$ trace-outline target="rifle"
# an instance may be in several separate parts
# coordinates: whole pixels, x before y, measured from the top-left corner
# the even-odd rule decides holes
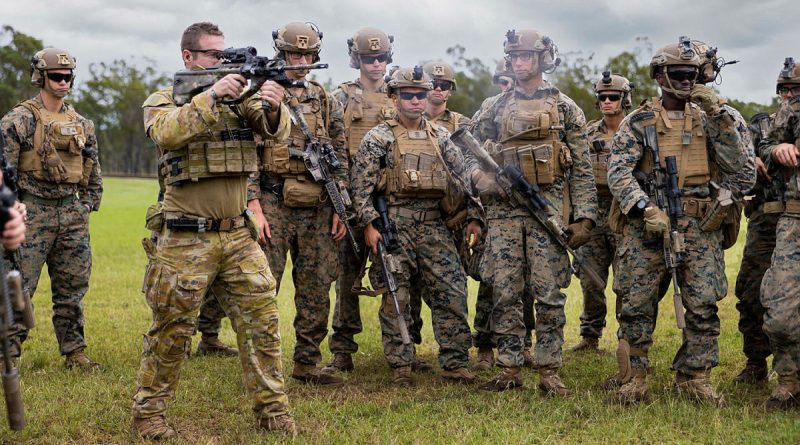
[[[292,97],[287,104],[293,119],[300,128],[306,139],[305,151],[301,152],[290,147],[289,152],[290,157],[302,158],[305,166],[315,181],[324,185],[326,192],[332,203],[335,212],[345,226],[347,235],[352,248],[356,255],[360,255],[360,250],[349,221],[356,216],[346,211],[347,207],[351,205],[351,201],[346,189],[341,188],[329,173],[331,169],[337,170],[341,168],[341,164],[337,157],[333,148],[330,143],[324,143],[317,139],[310,130],[296,98]]]
[[[0,344],[2,350],[4,370],[2,375],[3,387],[9,425],[11,430],[20,431],[25,427],[24,407],[21,396],[18,369],[14,367],[10,348],[9,331],[14,321],[14,312],[21,312],[23,316],[23,322],[27,329],[32,329],[34,324],[32,305],[28,296],[23,292],[21,276],[18,271],[12,271],[6,275],[4,260],[0,259],[0,293],[0,309],[2,321],[0,328]],[[0,188],[0,227],[4,227],[10,218],[9,209],[13,207],[17,195],[4,183]]]
[[[550,209],[551,203],[541,195],[538,185],[528,183],[517,166],[512,165],[501,167],[496,162],[480,145],[466,128],[462,128],[451,134],[451,139],[456,145],[467,148],[484,164],[496,173],[496,179],[499,185],[514,202],[525,207],[534,218],[551,236],[556,242],[572,256],[573,260],[570,264],[570,268],[573,274],[580,276],[584,274],[594,284],[603,290],[606,286],[605,281],[593,270],[585,265],[585,260],[571,249],[567,243],[570,236],[559,219]]]
[[[643,146],[650,151],[653,159],[653,168],[646,181],[648,195],[654,198],[656,205],[669,216],[670,224],[669,230],[665,233],[662,241],[665,266],[671,274],[674,291],[673,300],[675,310],[677,327],[681,330],[685,328],[684,308],[682,302],[682,292],[677,279],[677,269],[683,264],[685,251],[683,235],[677,232],[678,218],[683,217],[683,212],[681,200],[681,192],[678,182],[678,170],[675,156],[665,157],[666,173],[660,163],[656,127],[652,124],[644,127]]]
[[[224,50],[222,57],[223,63],[206,69],[198,70],[180,70],[174,75],[173,88],[173,95],[176,105],[181,106],[191,101],[194,96],[206,90],[212,86],[220,79],[229,74],[239,74],[250,80],[250,85],[237,99],[223,99],[222,104],[233,105],[240,103],[257,92],[266,81],[274,81],[287,88],[296,87],[307,87],[307,81],[289,79],[286,75],[286,70],[307,70],[328,68],[328,64],[288,65],[281,59],[271,59],[257,55],[257,51],[253,46],[244,48],[229,48]],[[264,101],[264,108],[269,110],[268,102]]]
[[[377,255],[375,259],[381,268],[382,276],[387,288],[387,292],[393,302],[396,314],[398,326],[403,344],[408,345],[412,343],[408,331],[404,315],[400,308],[397,296],[398,286],[393,274],[398,270],[392,254],[397,252],[400,248],[396,227],[393,222],[389,219],[388,212],[388,207],[384,196],[375,196],[374,201],[375,207],[379,214],[378,226],[376,228],[380,233],[383,239],[378,241],[377,251]]]

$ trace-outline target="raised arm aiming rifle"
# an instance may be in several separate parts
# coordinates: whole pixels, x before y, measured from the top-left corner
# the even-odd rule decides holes
[[[395,310],[397,322],[403,344],[406,345],[411,344],[411,341],[403,312],[400,308],[397,294],[398,286],[393,274],[397,269],[392,254],[398,251],[400,248],[396,227],[389,218],[386,200],[383,196],[375,196],[374,201],[375,207],[380,216],[378,220],[373,223],[383,239],[378,241],[377,250],[377,254],[374,259],[380,266],[383,279],[386,286],[388,295],[392,300]]]
[[[481,146],[466,128],[461,128],[452,134],[451,139],[457,146],[467,148],[485,165],[495,172],[497,182],[507,195],[513,199],[517,204],[524,206],[539,224],[550,234],[553,239],[573,257],[573,261],[570,265],[572,272],[577,275],[584,274],[598,287],[604,289],[606,285],[605,281],[593,270],[585,265],[584,260],[571,249],[567,243],[569,236],[558,217],[552,213],[549,201],[540,194],[539,186],[530,184],[526,181],[518,167],[509,165],[501,168],[497,163]]]

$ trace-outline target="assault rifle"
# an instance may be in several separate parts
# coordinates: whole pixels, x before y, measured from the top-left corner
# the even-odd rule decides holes
[[[307,81],[290,79],[285,75],[287,70],[307,70],[328,68],[328,64],[288,65],[281,59],[271,59],[257,55],[257,51],[253,46],[244,48],[227,48],[222,53],[222,64],[205,69],[197,70],[181,70],[175,73],[173,84],[173,95],[176,105],[181,106],[191,101],[194,96],[208,89],[223,77],[229,74],[239,74],[251,81],[249,86],[237,99],[225,99],[221,102],[228,105],[234,105],[240,103],[257,92],[266,81],[274,81],[287,88],[296,87],[307,87]],[[266,103],[264,108],[269,109]]]
[[[577,275],[583,274],[597,286],[603,290],[606,286],[605,281],[593,270],[585,265],[585,260],[574,252],[567,243],[570,237],[560,220],[550,209],[551,203],[540,194],[540,188],[535,184],[531,184],[526,180],[518,167],[512,165],[501,167],[495,161],[480,145],[466,128],[461,128],[451,135],[451,139],[458,147],[466,147],[485,165],[493,170],[496,174],[496,181],[508,196],[513,198],[514,202],[525,207],[534,218],[551,236],[556,242],[572,256],[573,261],[570,265],[572,272]]]
[[[340,187],[330,174],[330,169],[337,170],[341,168],[341,163],[338,159],[334,150],[330,143],[322,142],[311,132],[296,98],[292,97],[287,103],[292,119],[300,128],[306,139],[305,150],[301,152],[290,147],[289,152],[290,157],[302,158],[306,168],[316,182],[323,184],[327,194],[330,199],[334,209],[340,220],[345,226],[347,235],[355,255],[360,255],[360,250],[349,222],[356,216],[347,211],[347,207],[352,205],[348,192],[344,187]]]
[[[380,216],[376,228],[380,233],[383,239],[378,241],[376,261],[379,265],[381,269],[383,279],[386,286],[388,295],[392,300],[395,310],[399,332],[404,345],[409,345],[411,342],[405,318],[400,308],[397,295],[398,286],[393,274],[397,271],[395,260],[392,254],[398,252],[400,248],[396,227],[393,222],[389,219],[387,203],[383,196],[375,196],[374,201],[375,207]]]
[[[22,320],[27,329],[32,329],[34,324],[32,305],[29,299],[22,289],[22,280],[19,271],[12,271],[6,275],[4,259],[0,258],[0,293],[0,315],[2,315],[0,325],[0,341],[4,370],[2,374],[3,387],[9,425],[11,430],[18,431],[22,430],[25,426],[24,408],[21,396],[18,370],[14,365],[11,355],[9,332],[14,320],[14,312],[22,313]],[[1,185],[0,190],[0,228],[4,227],[10,218],[9,211],[13,206],[16,199],[15,193],[6,185]]]

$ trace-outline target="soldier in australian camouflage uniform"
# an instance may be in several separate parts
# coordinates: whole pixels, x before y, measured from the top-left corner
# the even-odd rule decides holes
[[[800,319],[797,314],[800,309],[800,275],[797,260],[800,255],[800,188],[800,174],[798,170],[798,163],[800,140],[800,66],[796,65],[793,59],[787,59],[779,78],[779,90],[783,90],[784,100],[775,116],[767,137],[761,144],[761,158],[771,172],[773,166],[782,169],[785,180],[785,191],[782,195],[784,210],[778,221],[776,231],[776,241],[771,265],[765,274],[761,286],[761,303],[765,309],[763,331],[767,334],[774,358],[772,367],[778,375],[779,384],[772,393],[767,402],[767,408],[784,409],[796,406],[800,397]]]
[[[593,229],[591,240],[577,251],[581,257],[587,260],[586,266],[595,270],[600,277],[606,280],[616,252],[617,236],[608,226],[608,214],[610,210],[612,197],[607,184],[607,167],[611,139],[625,115],[632,105],[632,84],[625,77],[606,71],[594,87],[598,106],[603,115],[602,119],[587,123],[587,130],[598,198],[598,215],[597,226]],[[606,305],[605,289],[600,289],[584,276],[580,281],[583,293],[583,312],[581,316],[580,333],[582,341],[572,348],[572,351],[589,350],[598,350],[600,337],[605,324],[607,310]]]
[[[755,179],[754,160],[749,155],[749,149],[732,115],[722,108],[718,99],[699,91],[693,99],[702,104],[698,106],[689,100],[702,61],[687,38],[682,37],[679,44],[670,45],[657,51],[651,62],[650,74],[661,86],[662,97],[651,99],[624,119],[612,141],[608,172],[609,188],[619,204],[619,213],[613,211],[609,221],[613,228],[622,226],[622,236],[617,249],[614,291],[622,301],[618,317],[620,380],[623,384],[610,400],[622,403],[637,403],[647,398],[647,355],[656,321],[657,307],[671,277],[664,263],[662,243],[670,224],[668,215],[654,204],[633,175],[636,170],[648,175],[653,167],[652,156],[644,146],[644,133],[647,126],[654,125],[657,133],[661,166],[667,156],[676,156],[684,215],[678,219],[678,227],[673,228],[684,241],[683,265],[679,268],[678,278],[686,311],[683,343],[671,366],[676,371],[675,386],[678,391],[696,399],[719,405],[723,400],[710,383],[710,369],[718,364],[719,357],[717,341],[720,323],[717,314],[717,301],[726,296],[727,284],[724,271],[722,220],[714,217],[717,224],[701,224],[706,213],[714,208],[710,180],[722,175],[731,192],[740,196],[753,185]],[[734,175],[748,168],[751,175]]]
[[[287,139],[278,142],[266,141],[262,157],[264,170],[261,174],[261,206],[271,226],[271,235],[265,248],[270,266],[278,278],[284,274],[287,253],[291,253],[293,263],[292,276],[295,288],[294,298],[296,309],[294,324],[297,340],[294,353],[294,365],[292,377],[298,381],[323,385],[337,385],[344,382],[341,378],[320,370],[317,365],[321,360],[320,344],[326,336],[330,303],[329,290],[338,273],[337,242],[346,236],[346,229],[335,212],[322,185],[314,181],[303,162],[302,155],[308,140],[301,130],[299,122],[295,122]],[[304,119],[312,136],[322,143],[332,144],[342,165],[339,170],[330,172],[342,186],[346,186],[347,174],[347,157],[344,142],[344,126],[340,103],[317,82],[310,81],[307,88],[287,88],[286,99],[297,120]],[[284,59],[289,66],[318,62],[323,34],[310,23],[292,22],[272,33],[278,57]],[[296,80],[304,80],[307,71],[289,71],[286,76]]]
[[[517,79],[516,87],[485,103],[473,119],[475,137],[486,144],[499,165],[518,165],[527,180],[541,187],[542,195],[551,202],[555,218],[574,221],[568,228],[571,246],[575,248],[588,241],[597,216],[596,195],[586,134],[584,114],[573,101],[544,80],[543,73],[550,72],[557,66],[556,47],[550,38],[534,30],[508,31],[504,47],[508,62]],[[480,275],[493,286],[492,330],[498,349],[497,364],[504,369],[481,388],[488,390],[499,391],[523,385],[520,374],[525,331],[523,320],[523,294],[526,283],[530,285],[535,301],[536,323],[536,343],[534,347],[534,360],[540,375],[539,388],[547,394],[567,396],[569,392],[557,373],[562,363],[563,328],[566,320],[564,309],[566,297],[561,289],[568,286],[570,279],[568,255],[531,216],[524,207],[515,207],[504,198],[489,174],[474,171],[471,178],[486,206],[488,229],[485,265]]]
[[[421,282],[427,291],[435,336],[440,348],[439,364],[443,368],[442,377],[462,382],[472,382],[476,378],[466,367],[469,360],[470,332],[466,317],[466,277],[450,233],[444,221],[440,203],[448,191],[460,190],[462,194],[467,192],[465,161],[460,151],[449,139],[450,134],[441,127],[431,125],[422,115],[432,83],[421,67],[397,69],[387,87],[396,107],[395,117],[375,127],[365,136],[354,160],[351,175],[354,206],[363,225],[366,245],[375,254],[380,234],[372,224],[379,216],[373,204],[373,195],[378,192],[387,196],[389,216],[397,226],[401,252],[394,255],[399,270],[394,273],[399,289],[396,295],[405,321],[409,316],[409,287],[411,282]],[[412,385],[411,366],[414,360],[414,347],[401,342],[392,299],[385,293],[379,316],[385,355],[398,385]],[[475,202],[469,201],[466,237],[473,240],[480,236],[481,225]],[[369,276],[373,284],[381,282],[376,265]]]
[[[89,238],[89,213],[99,209],[103,187],[97,153],[97,140],[93,123],[79,115],[72,106],[64,101],[74,82],[75,60],[66,50],[48,48],[36,53],[31,60],[32,83],[40,88],[39,95],[14,107],[0,122],[0,130],[6,144],[4,154],[6,162],[18,171],[19,198],[27,207],[28,235],[23,247],[20,266],[26,292],[34,296],[43,265],[47,263],[51,282],[53,309],[53,323],[61,354],[66,356],[65,366],[89,369],[99,366],[85,355],[84,322],[82,300],[88,289],[92,261]],[[22,341],[27,338],[28,332],[21,323],[16,323],[11,330],[12,355],[19,356]]]
[[[231,320],[236,332],[244,383],[252,401],[259,428],[294,433],[295,427],[284,390],[275,281],[256,239],[263,241],[267,228],[258,200],[258,188],[250,175],[259,170],[254,132],[264,140],[284,139],[289,133],[289,110],[281,104],[284,89],[273,82],[266,82],[257,93],[238,105],[228,106],[219,102],[225,98],[238,98],[247,80],[238,74],[228,74],[207,90],[190,98],[180,98],[187,103],[178,106],[170,88],[153,94],[143,104],[145,131],[158,147],[166,186],[160,233],[144,281],[144,294],[153,314],[153,323],[143,338],[143,349],[132,411],[136,433],[147,439],[163,439],[176,435],[165,419],[167,402],[174,397],[181,367],[188,354],[199,308],[203,298],[211,288]],[[223,33],[214,25],[203,21],[185,29],[181,43],[183,61],[187,69],[207,68],[218,63],[225,47]]]

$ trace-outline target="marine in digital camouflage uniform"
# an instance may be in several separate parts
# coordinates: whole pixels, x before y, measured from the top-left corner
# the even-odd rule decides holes
[[[490,142],[490,153],[500,165],[514,165],[519,167],[528,181],[539,185],[543,197],[549,200],[556,219],[574,221],[568,228],[571,246],[575,248],[588,241],[597,216],[597,199],[585,130],[585,116],[573,101],[543,79],[543,72],[551,72],[557,66],[556,49],[551,39],[536,30],[513,31],[507,33],[504,48],[508,62],[517,79],[515,88],[484,104],[473,119],[473,135],[481,142]],[[568,286],[571,278],[568,255],[522,206],[516,207],[499,193],[489,173],[473,172],[472,179],[486,207],[488,231],[484,253],[486,260],[481,272],[482,278],[493,286],[492,330],[498,349],[497,365],[503,369],[497,376],[483,385],[481,389],[499,391],[523,385],[520,374],[525,331],[523,320],[523,294],[526,283],[530,284],[534,299],[536,340],[533,357],[540,376],[539,387],[546,394],[566,396],[570,393],[558,375],[562,362],[563,329],[566,319],[564,308],[566,297],[561,289]]]
[[[761,158],[768,168],[781,168],[787,183],[783,195],[784,211],[779,218],[776,230],[776,241],[771,265],[764,275],[761,286],[761,304],[765,308],[763,330],[768,337],[773,356],[773,369],[778,375],[778,385],[767,400],[766,407],[774,409],[787,409],[797,405],[800,392],[800,319],[797,315],[800,308],[800,273],[796,263],[800,253],[800,175],[797,170],[800,141],[800,66],[787,57],[785,65],[779,76],[780,88],[786,98],[777,112],[767,137],[760,145]]]
[[[294,122],[288,138],[282,141],[266,142],[262,158],[264,170],[261,174],[261,206],[271,229],[271,235],[264,249],[268,257],[270,266],[276,277],[281,277],[285,269],[287,253],[291,253],[296,313],[294,324],[296,339],[292,377],[300,382],[324,385],[338,385],[344,383],[341,378],[319,370],[316,365],[321,361],[320,346],[326,335],[330,306],[329,288],[338,275],[337,243],[346,236],[346,228],[334,211],[323,185],[316,182],[308,171],[301,156],[308,141],[299,124]],[[343,188],[347,186],[347,156],[344,144],[344,124],[340,103],[318,83],[311,81],[306,88],[287,88],[286,102],[296,104],[297,119],[304,119],[312,135],[323,143],[332,144],[341,165],[340,169],[330,172]],[[276,54],[290,65],[318,62],[323,34],[309,23],[292,22],[282,27],[274,33]],[[296,80],[303,80],[307,72],[290,70],[286,76]]]
[[[357,31],[347,42],[351,68],[359,69],[359,77],[353,81],[343,83],[331,94],[343,105],[343,112],[348,160],[350,166],[366,133],[380,122],[394,116],[394,106],[387,94],[386,84],[384,80],[387,64],[392,62],[394,37],[378,29],[366,27]],[[363,232],[361,228],[352,227],[361,253],[356,255],[349,243],[338,243],[340,271],[336,281],[336,301],[332,323],[332,333],[329,339],[329,348],[335,357],[323,370],[327,372],[340,371],[352,371],[355,367],[351,356],[359,349],[354,337],[363,330],[360,312],[358,292],[353,292],[353,287],[361,288],[361,273],[366,262],[367,254],[363,242]]]
[[[174,396],[181,368],[188,355],[199,309],[204,296],[212,289],[230,319],[235,332],[243,371],[243,382],[251,399],[259,428],[294,434],[295,428],[284,389],[275,280],[256,239],[264,239],[265,225],[257,197],[258,189],[251,175],[259,170],[254,132],[264,140],[284,139],[289,133],[289,111],[281,104],[283,88],[272,82],[265,83],[256,95],[235,106],[221,105],[221,99],[239,97],[247,81],[239,74],[228,74],[206,90],[192,97],[181,96],[182,105],[177,105],[172,89],[163,90],[152,94],[143,105],[145,131],[163,154],[161,160],[166,188],[163,203],[163,224],[144,279],[144,294],[153,316],[153,323],[143,337],[143,348],[132,410],[134,432],[147,439],[166,439],[176,434],[165,420],[166,405]],[[187,69],[203,68],[217,64],[225,47],[223,34],[214,24],[204,22],[191,25],[184,32],[181,44],[183,61]],[[271,104],[271,110],[264,109],[263,100]]]
[[[434,334],[439,347],[439,361],[444,378],[467,383],[475,381],[475,377],[467,368],[469,360],[470,330],[467,321],[467,299],[466,276],[450,232],[445,223],[440,203],[450,187],[468,194],[466,174],[468,169],[461,152],[449,139],[450,134],[441,127],[431,125],[422,115],[432,83],[421,67],[397,69],[388,85],[390,94],[397,110],[395,118],[380,124],[367,133],[354,160],[351,172],[352,198],[365,234],[365,242],[374,255],[380,234],[372,224],[380,217],[373,204],[373,197],[377,192],[386,196],[389,217],[397,227],[400,251],[392,255],[398,269],[393,273],[398,286],[397,296],[400,309],[404,315],[402,322],[410,323],[409,290],[412,282],[421,282],[425,288],[431,310]],[[413,344],[403,344],[392,299],[385,293],[379,315],[385,356],[393,372],[394,382],[399,385],[412,385],[411,366],[415,359]],[[479,237],[481,225],[478,202],[469,200],[466,236]],[[382,282],[377,263],[373,262],[369,277],[375,287]]]
[[[6,162],[18,171],[19,198],[27,207],[27,234],[20,258],[20,267],[26,292],[33,298],[43,266],[47,264],[51,282],[54,330],[67,368],[97,369],[98,364],[87,357],[82,300],[88,290],[92,260],[89,237],[89,213],[99,209],[103,189],[94,124],[78,114],[72,106],[64,101],[74,82],[75,59],[65,50],[49,47],[36,53],[31,60],[32,83],[40,87],[39,95],[17,105],[0,120],[0,129],[6,144],[4,154]],[[28,332],[22,323],[16,322],[9,331],[12,356],[18,357]]]
[[[667,156],[677,156],[678,184],[682,192],[683,215],[675,229],[684,242],[683,262],[678,271],[686,324],[683,330],[683,342],[674,359],[672,369],[676,371],[675,388],[690,397],[719,406],[724,402],[710,382],[710,370],[719,362],[717,302],[727,294],[727,280],[724,273],[723,234],[718,224],[701,227],[702,219],[712,204],[710,180],[721,175],[733,194],[740,196],[755,183],[754,159],[749,156],[750,149],[733,117],[715,97],[693,89],[702,62],[688,39],[682,36],[678,43],[659,49],[651,61],[650,75],[661,86],[662,96],[647,101],[624,119],[612,141],[608,172],[609,189],[619,203],[620,215],[610,217],[623,229],[617,252],[617,271],[613,289],[622,302],[618,315],[620,347],[617,354],[620,366],[619,379],[623,384],[609,400],[625,404],[638,403],[648,398],[647,369],[649,365],[648,354],[656,321],[658,302],[666,291],[671,276],[664,263],[662,243],[669,226],[669,216],[657,207],[634,176],[635,169],[648,175],[652,168],[652,155],[643,145],[645,126],[654,125],[658,134],[659,156],[663,168]],[[749,168],[750,176],[735,174]]]

